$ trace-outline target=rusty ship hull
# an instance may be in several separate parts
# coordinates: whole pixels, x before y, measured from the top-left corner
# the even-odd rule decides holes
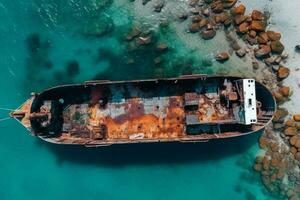
[[[263,85],[253,79],[245,79],[237,77],[193,75],[175,78],[123,81],[89,81],[82,84],[64,85],[51,88],[40,93],[36,93],[10,115],[17,120],[28,129],[31,134],[51,143],[59,144],[80,145],[91,147],[105,146],[117,144],[161,142],[206,142],[210,140],[237,137],[256,132],[263,129],[272,119],[276,108],[276,104],[271,92]]]

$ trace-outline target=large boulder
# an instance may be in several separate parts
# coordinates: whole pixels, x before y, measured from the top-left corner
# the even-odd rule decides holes
[[[233,16],[234,15],[244,15],[246,10],[246,7],[242,4],[241,4],[238,6],[233,8],[231,12]]]
[[[277,74],[278,78],[283,79],[287,78],[289,76],[290,72],[290,71],[287,67],[281,66],[280,66],[277,72]]]
[[[289,139],[291,140],[289,141],[291,145],[297,147],[295,148],[300,148],[300,136],[299,135],[295,135]]]
[[[290,146],[290,151],[294,156],[297,152],[297,147],[296,149],[293,145],[291,148]]]
[[[277,41],[281,39],[281,34],[278,32],[270,31],[265,32],[267,33],[268,37],[271,41]]]
[[[298,122],[300,122],[300,114],[295,114],[293,117],[294,120]]]
[[[262,32],[258,34],[257,40],[259,44],[267,44],[269,42],[269,38],[266,32]]]
[[[288,127],[284,130],[284,134],[287,136],[293,136],[297,134],[297,128],[293,127]]]
[[[199,31],[200,29],[199,23],[193,23],[189,26],[189,30],[191,33],[195,33]]]
[[[216,60],[220,62],[224,62],[228,60],[230,57],[228,53],[226,52],[222,52],[218,54],[217,54],[215,58],[216,58]]]
[[[282,94],[276,91],[277,92],[273,92],[272,94],[274,97],[277,103],[283,103],[284,102],[284,98]]]
[[[263,20],[264,16],[263,13],[257,10],[253,10],[252,14],[251,15],[252,20],[259,20],[259,21]]]
[[[253,20],[250,25],[250,29],[256,31],[265,31],[266,27],[266,24],[264,22],[256,20]]]
[[[192,17],[192,21],[193,23],[197,23],[201,21],[203,18],[199,15],[194,16]]]
[[[284,46],[280,41],[276,40],[278,41],[272,41],[271,44],[271,48],[273,53],[276,53],[281,54],[282,53],[284,49]]]
[[[271,49],[269,45],[261,45],[259,49],[255,51],[255,57],[257,58],[261,58],[266,56],[270,54],[271,50]]]
[[[203,18],[199,23],[199,27],[200,29],[206,26],[209,22],[207,19]]]
[[[243,22],[243,23],[239,25],[238,29],[238,33],[240,33],[244,34],[248,32],[249,28],[249,23],[247,22]]]
[[[237,15],[239,16],[235,16],[233,20],[234,20],[235,25],[239,25],[248,19],[248,17],[244,15]]]
[[[286,86],[282,86],[281,88],[280,86],[279,92],[285,97],[289,97],[291,92],[290,87]]]
[[[230,17],[230,16],[228,12],[224,12],[219,15],[216,15],[215,18],[215,22],[218,23],[223,23],[231,18]]]
[[[287,121],[286,119],[285,125],[289,127],[296,127],[296,122],[292,119],[288,119]]]

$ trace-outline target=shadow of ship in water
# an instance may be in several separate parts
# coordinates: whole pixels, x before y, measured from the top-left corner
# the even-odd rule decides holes
[[[257,144],[258,139],[262,132],[258,132],[249,135],[233,138],[214,141],[210,141],[205,143],[159,143],[137,144],[114,145],[106,147],[92,148],[88,148],[80,146],[57,145],[48,143],[37,139],[37,145],[46,147],[55,154],[59,163],[68,162],[90,165],[95,165],[111,167],[124,167],[130,165],[146,165],[191,163],[196,162],[207,162],[221,159],[243,153],[253,146]]]

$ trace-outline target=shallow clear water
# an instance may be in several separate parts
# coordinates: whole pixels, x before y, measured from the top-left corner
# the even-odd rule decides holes
[[[133,3],[126,0],[113,1],[79,0],[42,0],[14,1],[0,0],[0,7],[0,98],[0,107],[15,108],[28,98],[31,91],[38,91],[57,84],[79,82],[95,78],[100,79],[133,79],[157,77],[176,76],[185,73],[212,73],[219,72],[246,73],[243,69],[249,62],[233,58],[225,64],[220,64],[213,61],[212,66],[205,66],[205,61],[211,60],[216,51],[230,49],[224,39],[224,34],[220,31],[214,41],[201,41],[198,35],[186,34],[187,22],[180,23],[174,19],[174,13],[185,8],[183,0],[170,1],[169,12],[154,15],[150,8],[143,8],[141,1],[137,0]],[[231,140],[201,144],[158,144],[114,146],[102,149],[90,149],[65,147],[48,144],[30,136],[22,126],[15,121],[10,120],[0,123],[0,199],[59,199],[63,198],[82,199],[232,199],[271,199],[264,190],[257,175],[252,169],[253,160],[258,152],[257,139],[259,134]],[[155,34],[152,45],[138,50],[128,51],[128,43],[123,39],[133,24],[149,29]],[[72,76],[67,75],[66,68],[71,61],[79,63],[80,74]],[[89,35],[99,23],[111,32],[99,37]],[[161,42],[168,43],[169,51],[164,54],[155,53],[155,45]],[[158,24],[164,19],[171,21],[168,28],[163,28]],[[156,67],[153,60],[159,56],[163,62]],[[0,110],[0,118],[7,116],[7,112]],[[36,51],[29,50],[36,45],[40,48]],[[134,64],[128,64],[129,59],[134,60]]]

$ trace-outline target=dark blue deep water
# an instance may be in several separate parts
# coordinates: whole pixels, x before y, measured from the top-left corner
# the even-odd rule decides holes
[[[201,41],[198,36],[186,34],[187,22],[178,22],[173,15],[186,7],[186,1],[169,1],[169,12],[153,13],[149,4],[143,7],[141,0],[132,1],[124,0],[0,0],[0,107],[15,108],[27,99],[32,91],[40,91],[53,85],[78,82],[91,79],[106,79],[117,80],[175,76],[188,73],[227,73],[232,66],[241,66],[247,64],[234,58],[225,64],[219,64],[212,61],[212,56],[217,50],[229,48],[220,32],[214,41]],[[202,144],[157,144],[114,146],[101,149],[72,148],[48,144],[30,136],[26,130],[14,120],[0,121],[0,200],[23,199],[43,199],[47,200],[60,199],[133,199],[208,199],[212,200],[227,199],[269,199],[263,188],[259,177],[252,169],[252,164],[259,149],[257,145],[258,134],[236,139]],[[137,48],[125,39],[132,27],[138,27],[146,34],[152,34],[152,40],[150,45]],[[165,53],[156,52],[156,46],[161,43],[166,43],[170,49]],[[0,118],[7,117],[7,111],[0,111]]]

